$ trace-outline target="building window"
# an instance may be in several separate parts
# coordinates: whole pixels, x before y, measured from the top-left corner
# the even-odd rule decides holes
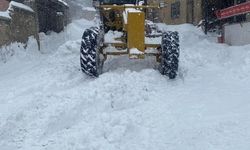
[[[171,6],[171,18],[174,19],[181,17],[180,16],[180,2],[178,1],[179,2],[172,3]]]

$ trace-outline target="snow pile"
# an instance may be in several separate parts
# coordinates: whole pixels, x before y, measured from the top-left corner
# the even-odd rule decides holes
[[[3,63],[7,63],[8,61],[12,59],[12,61],[18,61],[22,60],[26,58],[30,58],[31,59],[36,56],[35,53],[38,53],[38,49],[37,42],[34,38],[35,37],[30,37],[28,42],[27,45],[25,44],[15,42],[10,45],[1,47],[0,50],[0,66]]]
[[[94,149],[125,150],[129,149],[142,150],[162,149],[177,150],[183,149],[190,150],[209,150],[213,149],[228,150],[248,150],[250,146],[249,142],[250,136],[250,104],[249,100],[250,94],[250,51],[250,45],[233,47],[216,43],[214,37],[205,35],[198,29],[190,25],[171,26],[159,25],[163,30],[176,30],[180,32],[181,42],[180,75],[176,80],[170,81],[156,70],[155,58],[151,57],[144,60],[129,60],[128,56],[111,57],[105,64],[105,73],[96,79],[90,78],[81,73],[79,63],[79,52],[83,30],[95,24],[81,19],[70,24],[65,32],[43,37],[41,45],[43,53],[33,53],[34,59],[15,55],[4,64],[0,64],[0,144],[1,150],[44,150],[48,149],[59,150],[65,149],[76,150]],[[28,45],[31,52],[36,46]]]

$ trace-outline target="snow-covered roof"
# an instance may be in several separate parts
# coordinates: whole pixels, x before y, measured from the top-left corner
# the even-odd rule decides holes
[[[25,10],[25,11],[34,12],[33,9],[28,6],[21,3],[15,2],[16,1],[11,1],[9,5],[9,8],[5,11],[0,11],[0,18],[7,19],[11,19],[11,17],[9,11],[14,9],[12,8],[15,7]]]
[[[8,11],[0,11],[0,18],[7,19],[11,19],[11,18]]]
[[[15,2],[16,1],[12,1],[11,0],[9,9],[13,7],[17,7],[24,10],[31,12],[34,12],[33,9],[28,6],[21,3]]]

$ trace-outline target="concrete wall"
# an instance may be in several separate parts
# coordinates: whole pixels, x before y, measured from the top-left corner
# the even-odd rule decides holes
[[[229,44],[230,45],[243,45],[250,44],[250,22],[245,22],[247,23],[241,23],[243,24],[237,23],[238,24],[225,25],[224,28],[225,43]]]

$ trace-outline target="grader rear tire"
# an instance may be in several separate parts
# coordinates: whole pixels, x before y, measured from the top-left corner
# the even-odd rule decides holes
[[[95,27],[93,27],[89,29],[86,29],[84,33],[83,33],[81,46],[80,53],[80,58],[81,68],[82,72],[90,76],[94,77],[98,77],[102,72],[103,65],[103,61],[101,58],[100,50],[101,46],[101,41],[99,28]]]
[[[169,79],[175,79],[178,73],[179,61],[179,55],[180,51],[179,44],[179,37],[178,32],[172,32],[171,31],[163,33],[162,40],[161,51],[162,51],[161,55],[160,70],[161,74],[165,75],[169,77]]]

